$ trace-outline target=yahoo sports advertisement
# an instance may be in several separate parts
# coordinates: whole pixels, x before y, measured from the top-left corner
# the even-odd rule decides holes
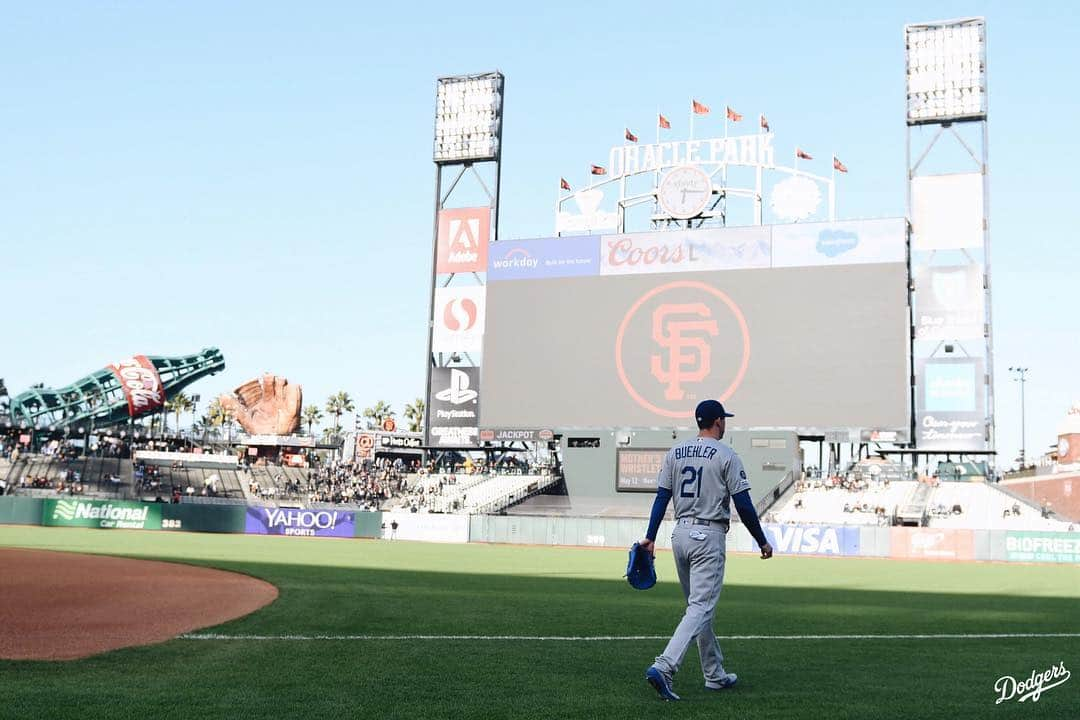
[[[250,506],[246,508],[245,529],[246,534],[300,536],[339,537],[355,538],[355,515],[353,511],[319,510],[254,506]]]

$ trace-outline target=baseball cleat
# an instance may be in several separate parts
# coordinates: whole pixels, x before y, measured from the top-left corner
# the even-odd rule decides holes
[[[663,700],[668,701],[678,701],[682,699],[673,692],[670,679],[655,666],[651,666],[647,671],[645,676],[650,685],[654,688]]]
[[[733,687],[737,682],[737,675],[734,673],[728,673],[723,680],[718,683],[713,684],[707,682],[705,686],[707,690],[717,691],[727,689]]]

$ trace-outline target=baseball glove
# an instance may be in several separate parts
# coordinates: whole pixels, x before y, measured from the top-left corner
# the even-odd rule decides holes
[[[646,590],[654,586],[656,582],[656,575],[653,554],[639,547],[639,543],[635,542],[629,550],[629,559],[625,576],[632,587],[639,590]]]
[[[230,413],[248,433],[284,435],[294,432],[300,425],[300,411],[302,403],[302,391],[300,385],[290,384],[286,378],[267,373],[260,379],[251,380],[237,388],[232,395],[222,395],[219,399],[222,407]]]

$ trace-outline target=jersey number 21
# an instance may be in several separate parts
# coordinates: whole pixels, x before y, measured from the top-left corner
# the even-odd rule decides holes
[[[700,493],[700,488],[703,471],[702,467],[685,466],[682,470],[680,474],[683,478],[680,488],[680,496],[686,498],[692,498],[697,497]]]

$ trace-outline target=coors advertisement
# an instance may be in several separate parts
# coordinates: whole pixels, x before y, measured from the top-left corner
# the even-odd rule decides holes
[[[475,367],[433,368],[429,390],[428,421],[429,446],[458,447],[477,445],[479,438],[478,422],[479,418],[479,368]]]
[[[161,408],[166,399],[164,389],[159,374],[149,359],[144,355],[137,355],[112,364],[107,367],[117,378],[124,392],[128,405],[129,416],[134,418]]]

